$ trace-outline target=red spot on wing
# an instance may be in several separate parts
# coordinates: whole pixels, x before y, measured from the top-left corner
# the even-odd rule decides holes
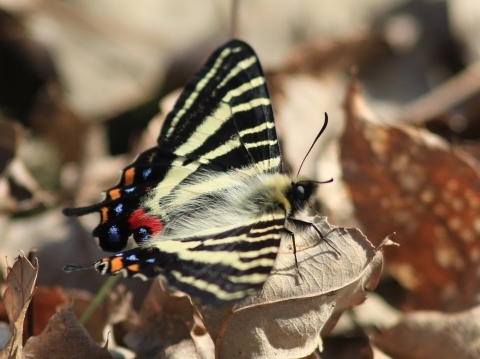
[[[151,230],[151,235],[153,236],[159,233],[163,228],[163,224],[161,220],[156,216],[151,215],[146,213],[144,209],[138,209],[133,212],[130,216],[128,220],[131,228],[134,229],[141,227],[147,227]]]

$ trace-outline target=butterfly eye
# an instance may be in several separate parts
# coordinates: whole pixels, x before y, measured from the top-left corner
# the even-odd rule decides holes
[[[304,199],[305,197],[305,188],[301,185],[296,185],[295,188],[295,197],[300,200]]]

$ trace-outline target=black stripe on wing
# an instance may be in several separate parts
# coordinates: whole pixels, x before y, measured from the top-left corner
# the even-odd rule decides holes
[[[280,172],[281,168],[280,152],[274,125],[273,113],[263,72],[256,54],[249,45],[237,40],[233,40],[221,47],[213,53],[205,65],[186,85],[172,112],[168,115],[158,140],[159,147],[171,149],[177,156],[184,156],[222,171],[258,164],[260,171]]]
[[[247,226],[240,226],[208,236],[193,237],[182,240],[171,240],[156,242],[154,246],[137,248],[120,253],[112,257],[103,259],[95,264],[96,270],[103,274],[115,274],[122,273],[127,276],[137,276],[143,278],[151,278],[161,274],[166,277],[170,285],[209,305],[220,306],[234,303],[259,290],[267,279],[274,265],[280,242],[281,232],[284,227],[285,214],[271,213],[257,219]]]

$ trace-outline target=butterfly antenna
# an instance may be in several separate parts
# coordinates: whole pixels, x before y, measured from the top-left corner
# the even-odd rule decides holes
[[[306,159],[310,153],[317,141],[323,133],[325,130],[328,124],[328,116],[326,112],[325,114],[325,118],[323,126],[320,131],[317,135],[307,153],[302,161],[297,173],[296,177],[298,177],[301,170]]]
[[[63,271],[67,273],[68,273],[85,270],[89,269],[94,268],[94,265],[86,266],[82,266],[70,264],[63,267]]]

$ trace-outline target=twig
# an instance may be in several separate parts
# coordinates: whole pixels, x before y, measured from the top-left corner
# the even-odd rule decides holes
[[[399,115],[397,120],[418,124],[422,123],[426,120],[433,118],[446,112],[458,104],[466,100],[473,95],[480,91],[480,60],[468,66],[460,73],[442,84],[425,95],[405,106]]]
[[[232,3],[231,10],[231,21],[230,34],[230,38],[236,38],[239,34],[238,24],[239,12],[239,8],[240,0],[232,0],[231,5]]]
[[[80,324],[85,325],[91,317],[95,311],[102,303],[104,299],[121,277],[122,276],[118,275],[114,276],[108,278],[102,286],[98,292],[93,300],[87,308],[82,315],[80,319]]]

